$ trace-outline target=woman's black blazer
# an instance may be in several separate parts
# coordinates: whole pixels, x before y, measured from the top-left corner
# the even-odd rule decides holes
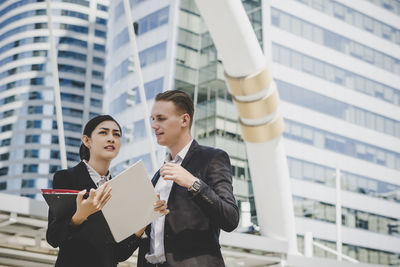
[[[81,266],[106,267],[117,266],[118,262],[124,261],[129,258],[139,245],[140,239],[135,234],[118,243],[99,244],[99,242],[93,242],[86,238],[83,225],[88,222],[84,222],[81,226],[75,227],[70,224],[72,216],[75,211],[65,218],[56,218],[49,208],[48,227],[46,235],[47,241],[53,247],[59,247],[59,252],[55,267],[77,267]],[[84,162],[80,162],[79,164],[72,168],[65,170],[60,170],[54,174],[53,183],[53,189],[89,190],[96,187],[88,172],[87,168]]]

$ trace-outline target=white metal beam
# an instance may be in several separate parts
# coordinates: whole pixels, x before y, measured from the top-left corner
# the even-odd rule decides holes
[[[123,0],[124,6],[125,15],[129,37],[134,59],[134,64],[136,75],[138,81],[138,85],[144,116],[145,128],[149,143],[152,166],[153,171],[156,172],[158,165],[156,161],[155,150],[154,142],[153,142],[151,126],[149,121],[150,115],[148,110],[146,94],[145,93],[143,78],[140,64],[140,60],[137,45],[136,39],[133,26],[133,22],[131,14],[131,8],[128,0]]]
[[[63,122],[62,109],[62,105],[61,101],[59,80],[58,69],[57,57],[55,44],[54,39],[52,23],[51,6],[50,0],[46,0],[46,10],[48,21],[48,25],[50,48],[50,57],[52,69],[53,83],[55,104],[57,121],[58,137],[59,141],[61,165],[62,169],[67,169],[67,161],[65,143]]]

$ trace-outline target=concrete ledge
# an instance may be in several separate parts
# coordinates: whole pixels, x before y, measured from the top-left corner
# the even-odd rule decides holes
[[[220,244],[223,246],[235,247],[243,249],[256,250],[271,253],[277,253],[286,254],[288,250],[288,244],[286,241],[269,238],[264,236],[260,236],[233,232],[229,233],[221,231],[220,240]]]

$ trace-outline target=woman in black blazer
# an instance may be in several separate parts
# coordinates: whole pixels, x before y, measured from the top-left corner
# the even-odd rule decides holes
[[[85,227],[90,215],[100,210],[111,197],[111,188],[106,181],[110,178],[108,170],[112,159],[116,157],[121,145],[121,127],[111,116],[103,115],[91,119],[86,125],[83,133],[80,151],[81,162],[72,168],[56,172],[53,179],[53,189],[70,189],[82,191],[77,195],[77,206],[76,211],[72,211],[69,217],[61,218],[56,218],[50,208],[46,237],[49,244],[54,247],[60,247],[55,267],[78,267],[82,266],[105,267],[112,267],[117,266],[118,262],[124,261],[129,258],[139,245],[144,228],[135,234],[118,243],[108,243],[98,242],[95,236],[88,236],[85,232]],[[165,215],[168,211],[165,201],[156,201],[155,210]],[[83,197],[86,192],[90,192],[87,200]]]

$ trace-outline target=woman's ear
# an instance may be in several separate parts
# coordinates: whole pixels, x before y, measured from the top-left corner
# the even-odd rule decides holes
[[[84,135],[81,137],[81,139],[83,144],[89,149],[90,149],[90,144],[89,140],[90,140],[88,136]]]

